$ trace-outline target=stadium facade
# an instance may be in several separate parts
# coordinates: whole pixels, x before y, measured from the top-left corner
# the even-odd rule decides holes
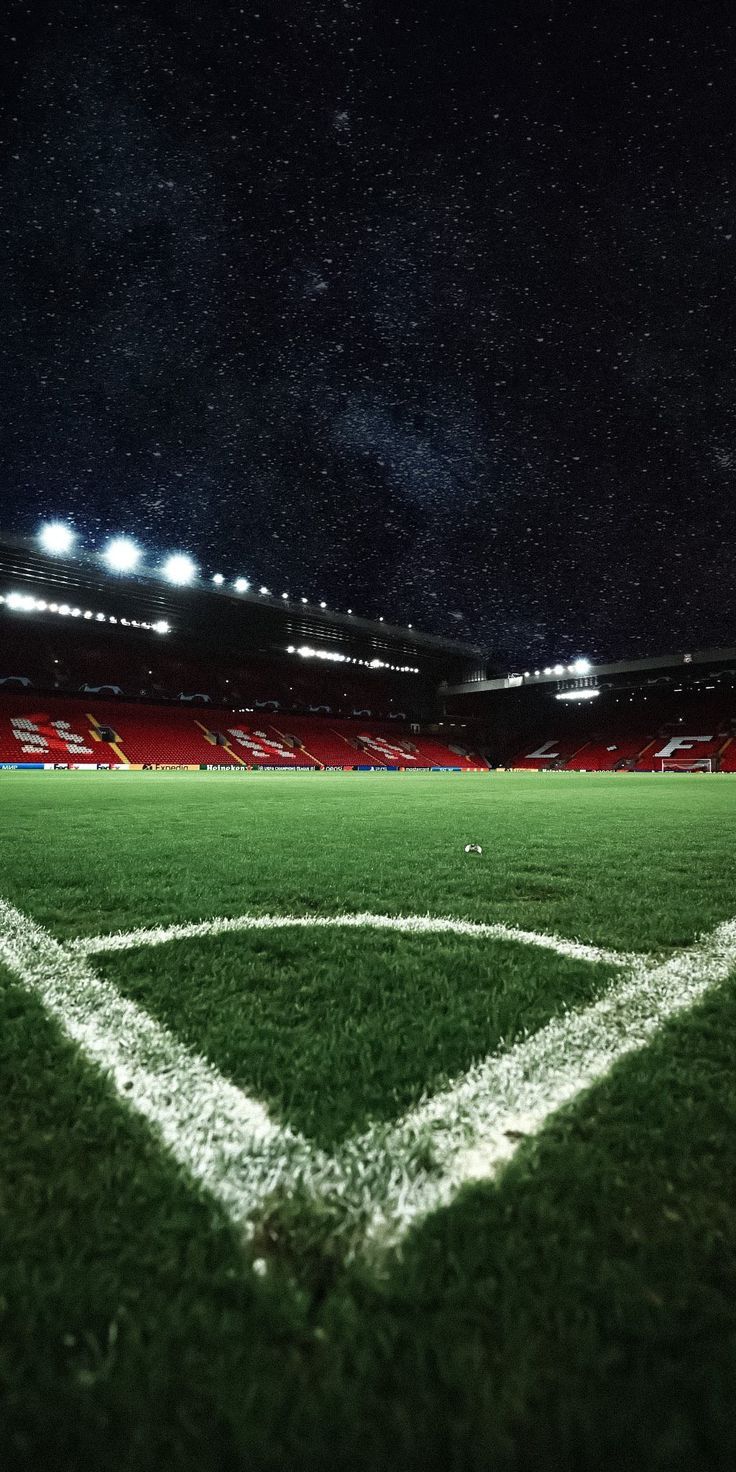
[[[729,771],[736,763],[736,646],[594,665],[584,660],[505,674],[491,655],[462,642],[289,599],[199,580],[178,588],[157,576],[111,574],[94,555],[51,556],[18,539],[0,544],[0,693],[7,697],[21,689],[50,696],[116,698],[151,704],[192,703],[234,710],[246,717],[261,712],[394,723],[456,739],[491,764],[599,770],[626,765],[654,771],[662,751],[699,756],[716,770]]]
[[[494,672],[479,650],[453,640],[288,599],[201,582],[175,588],[159,578],[132,574],[117,576],[106,571],[97,558],[81,555],[68,558],[49,556],[21,541],[0,542],[0,679],[28,678],[39,689],[68,691],[113,684],[135,698],[170,699],[201,694],[220,704],[269,704],[300,709],[322,706],[346,715],[359,711],[385,716],[404,713],[409,720],[436,720],[440,685],[483,678]]]

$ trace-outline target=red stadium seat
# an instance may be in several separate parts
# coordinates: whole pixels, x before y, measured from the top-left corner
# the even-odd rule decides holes
[[[192,765],[354,768],[360,766],[418,768],[453,767],[467,770],[487,768],[486,762],[434,737],[405,732],[395,723],[364,722],[313,717],[260,716],[185,704],[158,706],[95,697],[93,693],[80,697],[40,697],[32,691],[14,690],[0,697],[0,762],[63,762],[111,765]]]

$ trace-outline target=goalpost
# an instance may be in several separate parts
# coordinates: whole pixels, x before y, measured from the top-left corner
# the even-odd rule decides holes
[[[661,772],[712,772],[713,768],[712,758],[706,757],[688,759],[661,758]]]

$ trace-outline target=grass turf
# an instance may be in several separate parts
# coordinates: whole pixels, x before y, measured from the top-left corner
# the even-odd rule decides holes
[[[373,1119],[392,1119],[494,1050],[536,1030],[565,1007],[583,1006],[603,990],[611,975],[609,968],[548,954],[542,969],[538,951],[509,943],[468,941],[452,936],[418,936],[377,932],[295,930],[231,935],[97,958],[96,969],[250,1094],[262,1099],[276,1116],[327,1146]]]
[[[521,1149],[496,1186],[467,1188],[453,1206],[429,1219],[382,1274],[337,1263],[316,1218],[285,1210],[264,1235],[268,1274],[254,1278],[245,1246],[9,974],[0,974],[3,1107],[1,1118],[0,1351],[5,1465],[23,1467],[327,1468],[728,1468],[736,1452],[731,1408],[736,1370],[736,1096],[732,1075],[736,1004],[727,986],[675,1023]],[[668,950],[731,915],[735,784],[717,778],[447,777],[80,775],[12,776],[1,785],[0,892],[60,937],[252,910],[425,912],[503,921],[610,946]],[[597,992],[606,970],[496,943],[327,931],[233,936],[96,959],[96,968],[294,1124],[329,1142],[372,1118],[387,1118],[478,1056]],[[466,840],[484,844],[481,861],[462,855]]]

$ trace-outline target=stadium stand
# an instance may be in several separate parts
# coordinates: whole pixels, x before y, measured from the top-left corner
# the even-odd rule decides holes
[[[294,742],[297,747],[301,747],[318,766],[349,769],[355,766],[360,761],[360,753],[349,737],[343,734],[336,727],[341,723],[316,717],[274,717],[273,724],[282,740]],[[358,728],[352,726],[353,733]]]
[[[728,735],[725,739],[718,758],[718,767],[721,772],[736,772],[736,738],[732,735]]]
[[[385,723],[363,722],[358,729],[357,738],[364,750],[377,756],[388,765],[418,766],[453,766],[465,770],[485,769],[488,764],[476,754],[468,752],[455,743],[450,745],[437,736],[414,733],[404,733],[387,727]],[[333,723],[339,730],[340,723]]]
[[[736,771],[736,743],[720,721],[701,722],[695,733],[683,725],[659,730],[657,734],[642,729],[637,733],[597,735],[586,741],[557,741],[549,738],[529,743],[507,764],[516,769],[599,771],[632,770],[642,772],[661,772],[663,759],[684,764],[706,758],[711,760],[714,770]]]
[[[706,726],[693,734],[678,727],[677,731],[661,733],[647,742],[639,755],[634,769],[638,771],[661,771],[663,759],[687,762],[709,757],[714,762],[726,741],[726,735],[715,733]]]
[[[253,718],[253,714],[196,705],[150,705],[88,694],[83,697],[42,696],[31,690],[13,688],[7,695],[0,691],[0,763],[43,762],[112,765],[189,765],[295,767],[377,767],[486,769],[488,763],[433,736],[402,732],[394,723],[371,723],[316,717]]]
[[[564,768],[586,742],[581,737],[561,739],[547,737],[539,741],[535,739],[530,741],[513,756],[508,765],[516,769],[539,770]]]
[[[566,770],[595,771],[614,770],[628,768],[637,758],[647,740],[646,736],[637,736],[623,738],[610,736],[606,738],[592,739],[579,748],[566,763]]]

